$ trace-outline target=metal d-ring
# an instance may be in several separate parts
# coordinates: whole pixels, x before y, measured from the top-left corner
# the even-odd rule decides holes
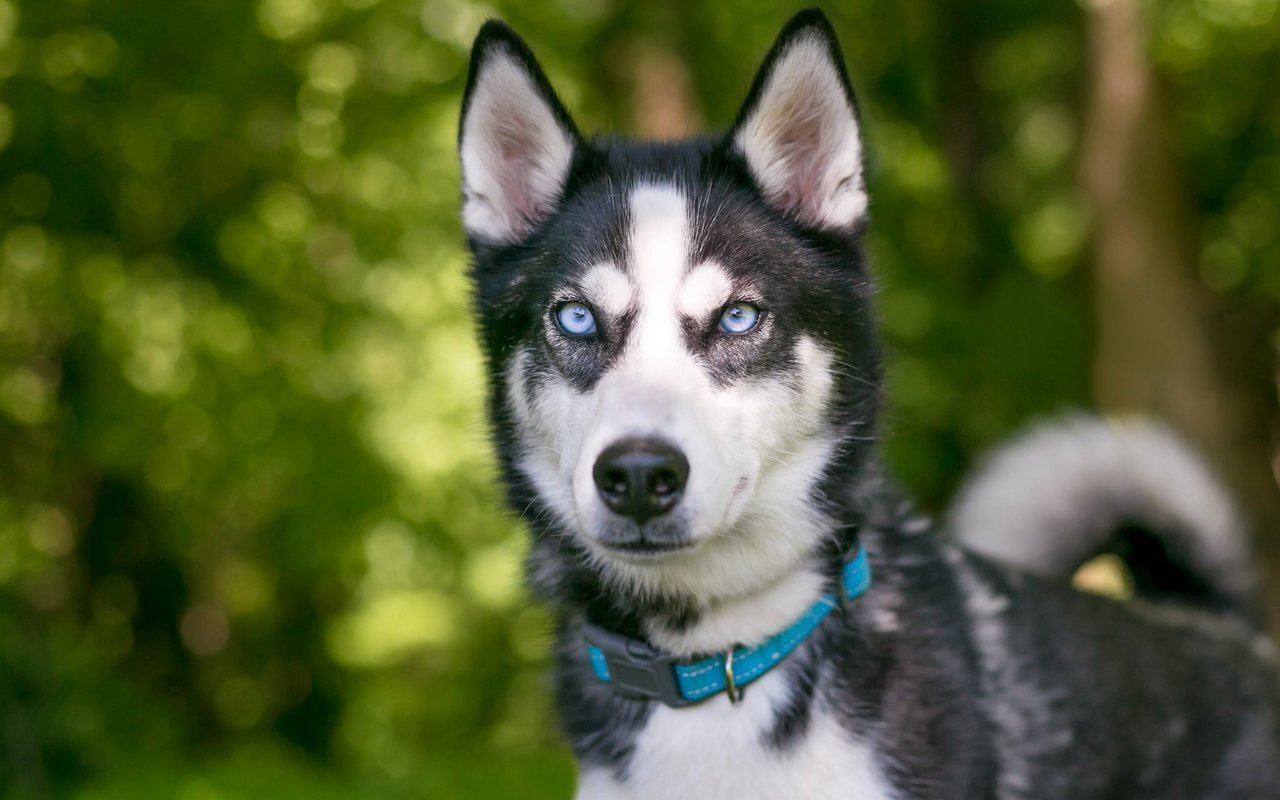
[[[738,704],[742,699],[743,693],[736,685],[733,672],[734,651],[732,647],[725,652],[724,671],[726,693],[732,704]]]

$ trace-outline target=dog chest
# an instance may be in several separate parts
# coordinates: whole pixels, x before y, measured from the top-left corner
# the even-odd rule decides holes
[[[787,798],[798,800],[890,800],[893,796],[876,765],[870,746],[861,742],[826,710],[819,696],[805,731],[781,748],[771,746],[768,739],[787,696],[787,676],[780,671],[755,682],[737,707],[722,695],[697,706],[682,709],[656,708],[637,737],[623,780],[616,779],[613,769],[591,769],[582,774],[576,800],[675,800],[689,798],[745,800]]]

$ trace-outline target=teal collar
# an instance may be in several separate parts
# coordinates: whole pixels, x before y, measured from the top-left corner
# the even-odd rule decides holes
[[[646,643],[614,634],[589,623],[583,623],[583,632],[588,656],[595,676],[623,696],[660,701],[671,707],[688,706],[726,691],[732,701],[737,702],[744,687],[778,665],[806,639],[842,600],[833,593],[826,593],[808,611],[788,627],[756,647],[731,649],[723,653],[695,661],[681,660],[657,650]],[[843,600],[854,600],[870,587],[871,575],[865,551],[859,550],[855,557],[845,564],[842,571]]]

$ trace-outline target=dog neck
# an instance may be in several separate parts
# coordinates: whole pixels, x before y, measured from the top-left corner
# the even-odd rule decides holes
[[[784,629],[805,613],[827,590],[829,582],[824,574],[813,566],[796,568],[767,585],[740,596],[710,602],[700,607],[687,624],[677,624],[662,615],[653,616],[641,621],[647,639],[656,647],[675,656],[690,657],[700,654],[723,651],[738,645],[754,646]]]
[[[549,585],[544,572],[539,581],[535,558],[534,581],[569,615],[592,623],[611,632],[645,642],[669,654],[684,658],[720,652],[735,646],[755,646],[788,627],[807,612],[825,593],[839,593],[843,564],[862,546],[856,524],[834,525],[815,545],[811,553],[796,565],[762,581],[742,587],[742,592],[705,599],[686,595],[657,596],[653,594],[633,592],[602,579],[598,571],[582,566],[568,570]],[[567,559],[563,539],[555,562],[577,561],[581,565],[586,559]]]

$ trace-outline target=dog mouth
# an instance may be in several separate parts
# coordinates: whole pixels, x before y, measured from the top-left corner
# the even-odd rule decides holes
[[[611,555],[625,560],[639,562],[652,562],[690,551],[696,547],[696,542],[686,538],[675,540],[654,540],[643,536],[624,540],[600,541],[599,545]]]

